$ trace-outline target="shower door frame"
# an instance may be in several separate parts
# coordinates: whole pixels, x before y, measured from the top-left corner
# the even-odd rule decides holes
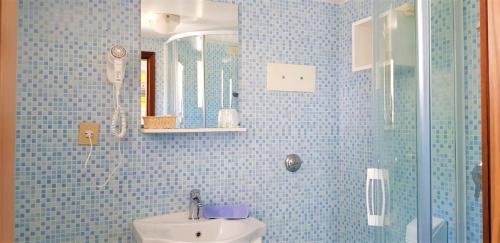
[[[417,189],[418,193],[417,198],[417,233],[419,242],[431,242],[432,238],[432,211],[431,178],[431,116],[430,84],[431,78],[431,48],[430,50],[431,34],[431,15],[430,0],[417,0],[417,39],[418,73],[417,116]]]
[[[0,116],[3,120],[0,124],[0,134],[1,138],[0,143],[0,195],[2,195],[0,202],[0,237],[0,242],[14,242],[15,220],[15,167],[16,121],[16,67],[17,61],[18,4],[18,0],[2,0],[0,3],[0,92]]]
[[[483,174],[482,178],[483,188],[483,242],[495,242],[500,240],[500,186],[493,187],[491,186],[499,183],[500,173],[500,111],[500,72],[497,67],[500,63],[500,34],[498,31],[500,28],[500,19],[497,14],[500,9],[500,5],[498,1],[494,0],[480,0],[480,13],[481,77],[481,100],[482,138]]]
[[[489,91],[489,85],[488,81],[489,75],[488,39],[488,21],[487,0],[480,0],[480,24],[481,72],[481,115],[482,123],[481,121],[482,137],[482,160],[483,166],[482,166],[483,214],[483,242],[485,243],[490,242],[490,217],[489,194],[490,196],[489,164],[490,160],[489,155]]]

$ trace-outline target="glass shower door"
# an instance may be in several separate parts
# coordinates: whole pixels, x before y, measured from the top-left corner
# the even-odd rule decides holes
[[[459,1],[431,1],[430,48],[431,59],[430,63],[431,143],[431,168],[432,172],[431,183],[432,212],[433,220],[437,222],[443,222],[446,229],[446,242],[482,242],[481,168],[481,138],[480,127],[481,123],[479,57],[479,12],[478,1]],[[436,225],[434,231],[440,230]]]
[[[457,116],[457,100],[460,96],[455,96],[460,80],[455,78],[455,45],[454,34],[459,26],[454,26],[454,1],[431,1],[431,20],[430,29],[431,33],[430,50],[431,59],[430,64],[430,107],[431,113],[430,117],[431,141],[431,178],[432,218],[437,223],[442,223],[443,231],[447,231],[442,235],[449,242],[464,242],[464,239],[457,240],[457,233],[464,231],[457,229],[458,204],[463,202],[456,197],[462,192],[459,188],[457,183],[460,176],[455,169],[462,164],[457,155],[457,119],[463,119]],[[439,230],[437,225],[434,230]]]
[[[382,213],[376,205],[384,205],[384,215],[382,223],[371,225],[376,237],[376,242],[412,242],[416,242],[416,231],[413,240],[411,231],[407,238],[407,225],[412,223],[417,217],[417,90],[418,86],[416,32],[416,18],[414,1],[397,1],[385,0],[373,5],[374,49],[374,66],[373,70],[374,80],[373,88],[374,92],[373,115],[375,121],[374,136],[374,167],[367,170],[375,169],[385,177],[385,193],[377,193],[373,196],[367,195],[367,201],[375,201],[375,214]],[[380,191],[380,186],[369,190]]]

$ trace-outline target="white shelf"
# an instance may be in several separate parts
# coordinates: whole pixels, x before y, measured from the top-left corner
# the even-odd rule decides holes
[[[379,53],[377,60],[393,61],[395,66],[400,66],[415,67],[416,53],[416,38],[415,33],[416,26],[415,13],[412,5],[404,4],[396,8],[393,8],[381,14],[378,21],[383,25],[384,35],[379,36],[380,40],[376,47]],[[360,20],[352,24],[352,72],[371,69],[373,60],[373,35],[372,18],[368,17]]]
[[[369,69],[372,67],[372,59],[373,55],[372,46],[372,17],[368,17],[355,22],[352,25],[352,71],[359,71]]]
[[[164,129],[142,129],[143,133],[150,134],[154,134],[175,133],[205,133],[236,132],[246,132],[247,130],[246,128],[242,128],[239,127],[235,128],[194,128],[190,129],[186,128]]]

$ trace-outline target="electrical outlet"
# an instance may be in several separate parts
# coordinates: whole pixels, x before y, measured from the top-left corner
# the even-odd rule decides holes
[[[99,134],[100,124],[96,123],[85,122],[81,122],[79,128],[79,137],[78,137],[80,146],[81,145],[91,145],[90,140],[87,136],[87,132],[90,131],[91,133],[91,137],[92,145],[97,145],[99,141]]]

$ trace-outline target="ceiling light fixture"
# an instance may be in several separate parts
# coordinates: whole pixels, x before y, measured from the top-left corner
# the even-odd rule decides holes
[[[152,29],[157,32],[161,34],[169,34],[174,33],[177,27],[180,23],[180,17],[179,15],[169,14],[155,13],[149,15],[148,21]]]

